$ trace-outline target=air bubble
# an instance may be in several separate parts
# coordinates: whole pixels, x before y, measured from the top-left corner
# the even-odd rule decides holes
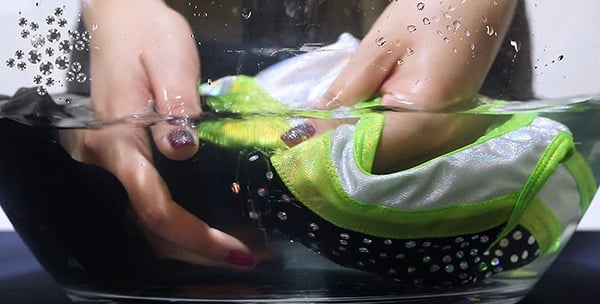
[[[68,81],[66,82],[71,82],[75,81],[75,77],[76,77],[75,73],[74,73],[70,71],[66,73],[65,78]]]
[[[91,39],[91,33],[87,31],[84,31],[81,35],[81,39],[86,42],[89,42]]]
[[[78,51],[84,51],[86,47],[86,45],[84,41],[80,40],[78,41],[76,41],[75,45],[75,49]]]
[[[564,60],[565,55],[564,57],[564,55],[559,55],[558,57],[558,61],[560,61]]]
[[[52,57],[55,55],[55,51],[54,48],[50,47],[48,47],[45,51],[46,55],[50,57]]]
[[[38,86],[36,90],[36,91],[39,96],[43,96],[47,95],[47,89],[42,86]]]
[[[37,31],[40,27],[38,23],[36,22],[31,22],[30,25],[30,29],[33,31]]]
[[[27,19],[22,17],[22,18],[19,19],[18,24],[21,27],[26,27],[28,25],[28,21]]]
[[[15,51],[15,55],[16,59],[23,59],[24,55],[25,55],[24,51],[20,50],[16,50],[18,51]]]
[[[59,19],[57,23],[59,27],[63,28],[67,26],[68,25],[68,21],[64,18],[60,18],[62,19]]]
[[[70,37],[71,37],[72,40],[79,40],[80,38],[80,33],[78,31],[74,30],[69,30],[68,32]]]
[[[28,53],[28,61],[33,64],[37,64],[37,63],[41,62],[42,56],[42,55],[39,51],[35,50],[33,50]]]
[[[48,80],[47,78],[45,84],[47,87],[51,87],[55,85],[56,81],[52,78],[48,78]]]
[[[57,17],[59,17],[63,15],[64,11],[64,9],[60,7],[58,7],[54,9],[54,15]]]
[[[27,64],[25,62],[21,61],[16,64],[16,68],[21,71],[23,71],[27,68]]]

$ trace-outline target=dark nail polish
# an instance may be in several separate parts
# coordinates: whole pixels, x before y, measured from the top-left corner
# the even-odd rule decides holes
[[[246,253],[240,251],[234,250],[229,252],[227,256],[225,257],[225,261],[232,264],[240,266],[249,267],[255,265],[256,262],[252,256]]]
[[[316,131],[314,125],[305,123],[294,127],[289,130],[280,137],[287,145],[291,147],[295,146],[304,141],[310,138],[314,135]]]
[[[179,148],[183,146],[194,145],[194,138],[192,134],[188,131],[184,129],[177,129],[172,132],[168,135],[168,139],[170,143],[173,148]]]

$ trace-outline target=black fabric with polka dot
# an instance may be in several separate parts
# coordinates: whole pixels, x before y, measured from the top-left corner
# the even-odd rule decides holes
[[[509,233],[507,237],[490,247],[503,228],[502,226],[472,234],[440,238],[396,239],[377,237],[339,227],[323,219],[306,207],[292,195],[271,167],[267,155],[260,152],[253,152],[242,156],[238,172],[238,179],[231,188],[245,204],[246,214],[258,224],[260,228],[269,231],[277,230],[321,255],[340,265],[379,274],[402,284],[417,286],[463,285],[476,283],[503,271],[514,270],[533,261],[541,252],[534,236],[522,226],[518,226]]]

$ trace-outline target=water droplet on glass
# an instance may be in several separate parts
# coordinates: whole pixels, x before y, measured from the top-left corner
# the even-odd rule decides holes
[[[26,27],[28,25],[28,21],[27,19],[22,17],[22,18],[19,19],[18,24],[21,27]]]
[[[277,213],[277,216],[280,220],[285,221],[287,220],[287,214],[285,212],[281,211]]]
[[[81,71],[82,67],[81,63],[80,63],[76,61],[74,62],[73,62],[71,66],[71,70],[76,73]]]
[[[85,42],[81,40],[77,40],[75,44],[75,48],[77,51],[81,51],[85,50],[86,46]]]
[[[76,76],[76,81],[79,83],[84,83],[87,79],[87,75],[84,73],[78,73]]]
[[[36,90],[37,94],[40,96],[44,96],[48,93],[47,92],[46,88],[42,87],[43,86],[38,86]]]
[[[460,21],[457,20],[453,22],[453,26],[454,30],[456,30],[460,29],[462,25]]]
[[[56,42],[57,41],[61,38],[61,33],[56,29],[50,29],[48,32],[47,37],[48,41],[52,43]]]
[[[58,7],[54,9],[54,15],[58,17],[61,16],[62,16],[63,12],[64,14],[64,9],[60,7]]]
[[[49,78],[47,79],[46,80],[45,84],[47,87],[51,87],[54,86],[56,82],[55,81],[53,78]]]
[[[50,57],[54,56],[55,55],[55,51],[52,47],[48,47],[45,51],[46,55]]]
[[[63,40],[63,41],[59,43],[59,51],[60,51],[64,54],[68,54],[72,52],[73,48],[73,47],[72,43],[68,40]]]
[[[39,75],[35,75],[33,78],[33,83],[38,85],[42,83],[43,77]]]
[[[56,20],[54,16],[47,16],[45,20],[47,25],[51,25],[54,24],[54,23]]]
[[[417,29],[418,28],[414,25],[408,25],[407,27],[407,31],[410,33],[414,33]]]
[[[99,25],[97,24],[93,24],[92,27],[92,31],[97,31],[99,27]]]
[[[21,61],[17,63],[16,66],[18,70],[23,71],[27,68],[27,64],[25,62]]]
[[[24,51],[20,50],[16,50],[18,51],[15,51],[15,55],[16,59],[23,59],[24,55],[25,55]]]
[[[39,69],[42,74],[47,76],[48,75],[52,74],[54,67],[54,66],[51,62],[47,61],[40,64]]]
[[[444,37],[443,40],[445,43],[449,43],[450,41],[451,40],[447,37]]]
[[[521,43],[520,41],[512,40],[511,39],[510,44],[517,53],[521,50]]]
[[[386,41],[384,37],[379,37],[376,39],[376,43],[379,47],[383,47],[386,43]]]
[[[415,52],[412,48],[407,48],[406,51],[406,55],[408,56],[412,56]]]
[[[87,31],[84,31],[81,35],[81,39],[86,42],[89,42],[91,39],[91,33]]]
[[[29,37],[30,35],[30,31],[27,29],[23,29],[20,34],[21,38],[24,38],[25,39]]]
[[[417,5],[417,9],[420,11],[424,10],[425,6],[426,5],[422,2],[419,2]]]
[[[31,43],[34,48],[40,48],[44,46],[46,42],[46,40],[43,35],[39,34],[35,34],[31,39]]]
[[[56,58],[55,63],[58,69],[60,70],[64,70],[68,69],[70,62],[69,58],[66,56],[60,56]]]
[[[16,60],[14,58],[10,58],[6,60],[6,66],[10,68],[13,68],[16,64]]]
[[[57,23],[59,27],[63,28],[67,26],[68,22],[65,18],[60,18],[62,19],[59,19]]]
[[[37,64],[37,63],[41,62],[42,56],[42,55],[39,51],[35,50],[33,50],[28,53],[28,61],[33,64]]]
[[[488,24],[487,26],[486,24],[486,33],[490,36],[491,36],[495,34],[495,30],[494,29],[492,26]]]
[[[431,24],[431,20],[427,17],[424,17],[423,20],[423,24],[425,25],[429,25]]]
[[[402,66],[404,63],[405,62],[401,59],[399,59],[398,61],[397,59],[397,64],[398,66]]]
[[[40,27],[38,23],[36,22],[31,22],[30,25],[30,29],[33,31],[37,31]]]
[[[467,29],[465,29],[464,33],[466,37],[470,37],[471,35],[470,31]]]
[[[247,20],[251,18],[252,17],[252,13],[251,9],[247,8],[243,8],[241,14],[241,16],[242,18]]]
[[[70,71],[66,73],[65,78],[68,81],[66,82],[71,82],[75,81],[75,77],[76,77],[75,73],[74,73]]]
[[[309,228],[313,231],[315,231],[319,230],[319,226],[315,223],[311,223],[309,226]]]

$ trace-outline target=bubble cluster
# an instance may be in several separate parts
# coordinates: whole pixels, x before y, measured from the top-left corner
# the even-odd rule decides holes
[[[88,31],[80,32],[76,30],[67,29],[69,23],[64,16],[65,7],[55,7],[49,15],[40,20],[30,20],[25,16],[19,16],[17,23],[19,30],[17,34],[25,41],[27,46],[23,49],[17,49],[12,57],[6,59],[5,63],[8,68],[24,71],[30,68],[35,69],[37,73],[32,79],[32,84],[38,87],[37,92],[41,95],[47,94],[47,89],[58,85],[63,86],[65,81],[70,82],[85,83],[90,77],[83,71],[81,63],[70,60],[70,55],[75,51],[81,52],[89,50],[89,43],[91,39],[91,35]],[[58,79],[53,75],[57,70],[66,73],[64,80]]]

